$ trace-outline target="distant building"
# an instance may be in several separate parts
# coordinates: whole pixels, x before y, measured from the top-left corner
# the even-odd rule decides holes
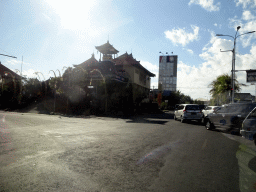
[[[165,56],[159,56],[159,73],[158,86],[159,90],[164,91],[164,90],[169,91],[176,91],[177,87],[177,66],[178,56],[176,55],[167,55]]]
[[[102,76],[109,80],[121,82],[126,83],[128,82],[132,84],[133,90],[133,99],[136,100],[136,93],[141,93],[148,97],[150,89],[150,83],[151,77],[154,77],[155,75],[142,66],[139,61],[134,58],[132,54],[128,54],[127,52],[122,55],[118,56],[119,51],[117,50],[108,42],[100,46],[96,46],[97,51],[100,52],[100,56],[99,61],[95,58],[93,53],[91,58],[82,63],[78,65],[73,66],[78,69],[81,68],[89,72],[95,69],[97,69],[101,72]],[[101,76],[98,72],[93,77],[97,80],[102,80]],[[126,84],[122,85],[126,87]]]
[[[234,96],[236,101],[238,102],[255,101],[255,97],[249,93],[235,93]]]

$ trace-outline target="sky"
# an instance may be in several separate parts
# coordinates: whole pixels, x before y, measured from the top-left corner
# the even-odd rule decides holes
[[[73,67],[73,64],[79,64],[90,58],[94,52],[96,60],[101,56],[94,47],[104,44],[108,41],[119,51],[119,55],[130,53],[147,69],[156,75],[151,81],[151,87],[158,88],[158,70],[160,52],[178,55],[177,89],[195,99],[201,98],[210,99],[209,84],[219,76],[226,73],[231,74],[232,51],[220,52],[220,50],[232,50],[234,46],[233,38],[226,36],[216,36],[216,34],[235,36],[237,27],[240,26],[239,35],[252,31],[256,31],[256,0],[228,0],[224,1],[216,0],[146,0],[127,0],[123,1],[117,0],[92,0],[88,1],[82,0],[42,0],[38,1],[30,0],[0,0],[0,54],[5,54],[17,57],[16,59],[0,55],[0,60],[2,64],[11,69],[19,74],[21,70],[21,65],[23,57],[22,74],[29,78],[36,77],[35,72],[41,72],[39,79],[43,80],[54,76],[52,70],[58,75],[62,74],[65,67]],[[236,43],[236,70],[256,69],[256,32],[238,37]],[[236,73],[239,83],[247,83],[247,87],[242,88],[241,92],[255,94],[255,86],[246,82],[246,71],[240,71]]]

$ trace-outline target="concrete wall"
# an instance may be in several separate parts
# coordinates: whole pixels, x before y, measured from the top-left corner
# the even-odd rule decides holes
[[[142,70],[130,65],[124,65],[124,69],[131,77],[132,82],[136,84],[146,88],[149,89],[150,89],[150,79],[148,75],[146,75],[146,73]]]

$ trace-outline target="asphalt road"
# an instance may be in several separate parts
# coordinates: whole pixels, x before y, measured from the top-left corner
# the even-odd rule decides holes
[[[203,126],[193,122],[184,124],[173,120],[173,115],[169,113],[150,115],[146,115],[130,118],[89,117],[85,118],[65,117],[57,115],[49,115],[25,113],[0,112],[0,191],[87,191],[91,192],[102,191],[137,191],[175,191],[179,192],[186,191],[250,191],[256,190],[256,156],[255,147],[252,142],[235,135],[226,134],[218,131],[207,131]]]

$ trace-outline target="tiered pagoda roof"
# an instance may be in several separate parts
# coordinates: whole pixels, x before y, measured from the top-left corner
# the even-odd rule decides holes
[[[114,48],[109,42],[110,41],[106,41],[108,42],[100,46],[95,46],[95,47],[100,53],[105,54],[117,54],[119,51]]]

